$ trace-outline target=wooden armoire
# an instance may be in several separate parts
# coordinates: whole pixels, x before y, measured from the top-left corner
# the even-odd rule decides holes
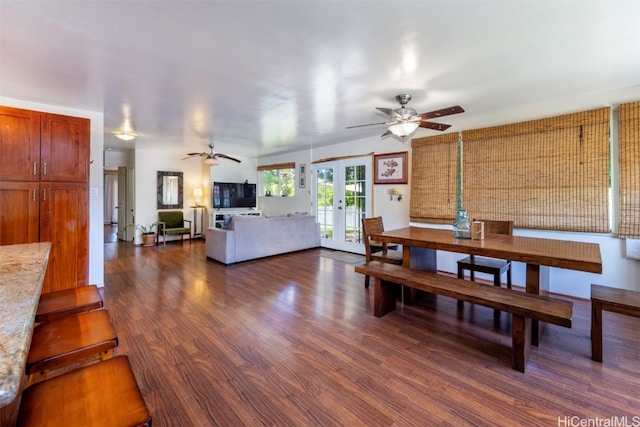
[[[89,231],[88,193],[90,140],[90,120],[86,119],[0,106],[0,245],[6,245],[47,241],[53,243],[43,286],[43,293],[84,285],[88,283]]]

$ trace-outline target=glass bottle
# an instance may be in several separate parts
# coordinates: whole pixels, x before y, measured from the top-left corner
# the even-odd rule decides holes
[[[458,211],[456,220],[453,222],[453,226],[454,238],[467,239],[471,239],[471,224],[468,218],[467,210],[462,209]]]

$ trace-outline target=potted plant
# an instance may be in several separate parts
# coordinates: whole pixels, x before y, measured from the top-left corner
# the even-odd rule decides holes
[[[126,227],[135,227],[136,230],[140,231],[142,240],[142,246],[154,246],[156,243],[156,233],[155,228],[159,222],[155,222],[147,225],[139,224],[131,224]]]

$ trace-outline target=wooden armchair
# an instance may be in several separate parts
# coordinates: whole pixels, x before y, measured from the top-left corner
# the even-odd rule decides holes
[[[373,260],[389,263],[397,265],[402,265],[402,252],[400,251],[390,249],[387,244],[387,243],[372,241],[370,235],[384,231],[383,222],[381,217],[374,217],[372,218],[363,218],[362,223],[363,237],[365,249],[366,261],[367,264]],[[365,275],[365,288],[369,288],[369,276]]]
[[[162,235],[164,245],[166,246],[166,240],[167,236],[176,235],[181,235],[181,241],[183,241],[184,235],[189,235],[189,240],[191,244],[192,226],[192,221],[184,219],[182,211],[162,211],[158,213],[159,217],[158,226],[158,240]]]

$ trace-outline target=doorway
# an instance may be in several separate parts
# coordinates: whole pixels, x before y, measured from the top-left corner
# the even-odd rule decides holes
[[[314,165],[312,169],[312,189],[315,213],[321,229],[321,246],[333,249],[357,253],[365,253],[362,238],[361,219],[370,215],[372,203],[371,193],[372,189],[372,165],[370,156],[365,156],[323,163]]]

